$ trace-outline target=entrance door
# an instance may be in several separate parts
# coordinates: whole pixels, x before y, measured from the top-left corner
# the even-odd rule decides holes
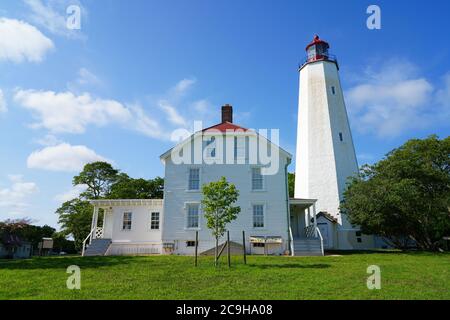
[[[330,244],[329,241],[329,228],[328,223],[318,223],[317,226],[320,231],[323,238],[323,244],[324,248],[328,248]]]

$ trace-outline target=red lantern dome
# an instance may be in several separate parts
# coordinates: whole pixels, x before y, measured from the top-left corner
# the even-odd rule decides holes
[[[320,39],[318,35],[315,35],[313,41],[307,45],[305,50],[308,51],[309,48],[313,46],[324,48],[328,49],[329,48],[329,44],[325,41],[321,39]]]
[[[327,60],[333,62],[337,64],[336,58],[334,56],[330,55],[328,50],[330,46],[326,41],[320,39],[318,35],[315,35],[312,41],[307,45],[305,49],[307,53],[307,56],[304,62],[300,68],[307,64],[311,62]]]

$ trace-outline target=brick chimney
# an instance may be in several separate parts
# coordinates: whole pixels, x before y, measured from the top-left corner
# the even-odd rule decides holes
[[[233,115],[232,106],[228,104],[222,106],[222,123],[227,122],[233,123]]]

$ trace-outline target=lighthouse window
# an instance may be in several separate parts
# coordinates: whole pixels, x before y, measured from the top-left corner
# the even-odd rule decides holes
[[[335,95],[336,94],[335,89],[334,85],[333,87],[332,85],[331,90],[333,95]]]
[[[343,141],[343,137],[342,132],[339,132],[339,137],[340,141]]]
[[[307,55],[308,53],[308,59],[314,58],[316,51],[315,53],[316,49],[315,51],[315,47],[314,45],[312,46],[308,49]]]

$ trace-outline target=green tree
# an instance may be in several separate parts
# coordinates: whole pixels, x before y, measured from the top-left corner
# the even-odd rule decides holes
[[[218,246],[219,238],[223,236],[226,230],[226,225],[236,219],[241,210],[240,207],[232,205],[238,200],[239,193],[234,184],[228,183],[225,177],[221,177],[219,181],[215,182],[211,182],[202,186],[203,197],[202,202],[204,214],[207,222],[207,227],[212,230],[212,234],[215,238],[216,242],[215,251],[215,266],[217,266],[218,258]]]
[[[75,248],[80,251],[84,238],[89,234],[91,226],[91,221],[93,209],[92,205],[87,201],[79,199],[73,199],[62,204],[61,208],[58,208],[56,212],[59,216],[58,222],[61,226],[61,231],[63,235],[67,236],[71,235],[74,239],[75,243]]]
[[[81,249],[82,243],[85,237],[89,234],[91,226],[91,221],[93,209],[88,200],[104,198],[109,195],[112,184],[116,182],[120,172],[107,162],[94,162],[85,165],[81,172],[73,178],[73,185],[84,185],[88,188],[77,198],[64,203],[55,211],[59,216],[59,222],[61,225],[61,232],[66,236],[72,235],[75,242],[75,247],[77,250]]]
[[[66,235],[62,232],[55,232],[52,237],[54,241],[53,247],[53,251],[54,250],[58,252],[75,253],[76,253],[75,245],[74,241],[70,240],[68,240]]]
[[[427,250],[436,250],[439,246],[439,242],[443,236],[450,234],[450,137],[440,140],[435,136],[431,136],[426,139],[413,139],[408,141],[403,145],[387,154],[384,159],[373,165],[366,165],[362,167],[360,176],[353,178],[344,194],[344,200],[341,205],[341,209],[348,215],[349,221],[353,224],[359,225],[364,233],[380,235],[397,247],[402,248],[406,246],[407,241],[413,240],[419,248]]]
[[[73,185],[87,185],[87,190],[81,194],[81,197],[88,199],[97,199],[105,197],[109,194],[111,186],[118,178],[119,172],[118,170],[112,167],[112,165],[106,162],[94,162],[85,165],[81,173],[73,178]]]
[[[161,199],[163,195],[164,180],[159,177],[152,179],[146,180],[141,178],[137,179],[130,178],[127,174],[121,173],[118,177],[115,183],[112,184],[110,192],[107,198],[114,199]]]
[[[67,236],[72,235],[74,239],[76,248],[80,249],[84,239],[90,232],[93,208],[88,201],[94,199],[141,199],[162,198],[164,181],[162,178],[158,177],[149,180],[141,179],[134,179],[114,168],[109,163],[103,162],[93,162],[95,163],[86,164],[81,172],[73,178],[73,185],[86,185],[87,189],[77,198],[64,203],[58,208],[56,212],[59,216],[59,221],[61,225],[63,235]],[[100,210],[100,220],[103,213]]]
[[[295,182],[295,173],[288,173],[288,186],[289,196],[290,198],[294,198]]]
[[[41,243],[43,237],[50,237],[54,234],[55,230],[54,228],[47,225],[42,226],[38,226],[30,224],[26,225],[20,230],[19,235],[21,238],[30,242],[33,248],[37,248],[40,241]]]

